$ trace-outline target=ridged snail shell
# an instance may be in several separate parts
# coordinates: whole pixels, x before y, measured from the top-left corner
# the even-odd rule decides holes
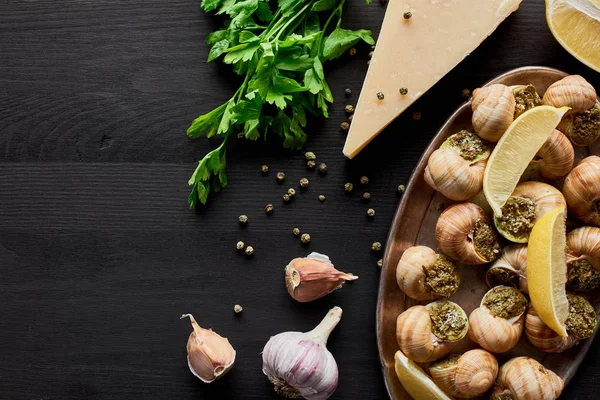
[[[568,269],[567,280],[567,288],[573,291],[582,292],[595,289],[600,286],[600,228],[587,226],[575,229],[567,234],[567,265]]]
[[[552,371],[545,368],[537,361],[528,357],[517,357],[511,359],[500,367],[498,377],[490,399],[495,400],[511,399],[518,400],[556,400],[561,394],[564,387],[564,381]]]
[[[567,203],[569,211],[574,216],[584,222],[593,225],[600,226],[600,157],[596,156],[589,156],[581,161],[570,173],[565,180],[563,187],[563,193]]]
[[[523,244],[513,244],[503,248],[499,259],[494,262],[486,274],[486,282],[490,288],[501,285],[506,286],[512,286],[517,288],[523,292],[528,293],[526,268],[527,256],[527,245]]]
[[[514,120],[516,101],[512,90],[507,86],[500,84],[494,84],[473,90],[472,99],[472,126],[479,136],[484,139],[493,142],[497,142]]]
[[[541,182],[531,181],[518,184],[507,202],[502,209],[503,213],[501,217],[496,216],[494,220],[497,230],[506,238],[517,243],[527,243],[533,224],[546,213],[560,206],[567,208],[564,196],[559,190],[552,186]],[[515,219],[515,215],[518,211],[519,217]],[[525,212],[523,207],[527,208],[527,213]],[[530,212],[533,211],[532,215],[527,216]]]
[[[401,290],[408,296],[419,301],[428,300],[433,300],[450,296],[457,291],[460,283],[459,272],[457,267],[449,260],[445,256],[435,253],[431,248],[424,246],[414,246],[405,250],[397,266],[396,273],[397,282]],[[442,285],[435,285],[439,281]]]
[[[519,116],[530,109],[538,106],[542,104],[542,101],[534,86],[530,84],[528,85],[518,85],[510,86],[511,91],[512,90],[515,97],[516,103],[515,111],[514,115],[514,119],[518,118]]]
[[[428,368],[430,374],[433,380],[440,388],[453,397],[462,398],[473,398],[481,395],[490,389],[493,385],[495,381],[499,370],[498,363],[495,357],[487,351],[480,349],[476,349],[468,351],[461,355],[451,355],[444,359],[437,362]]]
[[[458,345],[458,342],[464,338],[468,329],[468,320],[465,312],[455,303],[448,301],[436,301],[425,306],[419,305],[414,306],[406,310],[398,316],[396,327],[396,336],[398,344],[403,353],[409,358],[417,362],[430,362],[435,361],[448,354],[454,348]],[[436,328],[432,320],[432,316],[445,306],[450,310],[454,310],[448,316],[458,322],[458,327],[462,330],[455,336],[445,337],[439,338],[434,332]]]
[[[440,192],[449,199],[457,201],[463,201],[472,197],[482,190],[485,167],[490,153],[490,148],[484,141],[475,134],[466,131],[462,131],[449,137],[442,146],[431,154],[424,174],[424,178],[428,185]]]
[[[575,155],[573,146],[570,141],[563,133],[555,129],[553,133],[540,149],[537,154],[536,159],[533,163],[539,164],[539,172],[542,177],[552,180],[556,180],[564,178],[573,168]]]
[[[522,293],[516,288],[504,286],[496,286],[486,293],[483,298],[480,306],[473,311],[469,317],[469,328],[468,335],[471,340],[479,344],[482,348],[495,353],[502,353],[508,351],[516,345],[522,333],[527,301]],[[487,304],[493,304],[495,301],[492,296],[504,296],[506,293],[515,299],[515,306],[511,309],[502,309],[501,313],[505,313],[507,318],[500,314],[494,315],[500,308],[496,310],[489,309]]]
[[[600,103],[597,102],[591,109],[579,113],[567,112],[557,127],[557,129],[564,133],[571,141],[576,146],[581,146],[583,147],[592,145],[600,136]]]
[[[478,206],[472,203],[465,202],[452,205],[442,213],[436,224],[436,240],[442,252],[452,259],[467,264],[484,264],[493,261],[499,257],[500,247],[496,233],[484,211]]]
[[[544,104],[553,106],[558,108],[565,106],[570,107],[573,113],[581,112],[594,106],[596,99],[596,92],[593,86],[587,82],[584,78],[579,75],[570,75],[550,85],[543,96],[542,101]]]

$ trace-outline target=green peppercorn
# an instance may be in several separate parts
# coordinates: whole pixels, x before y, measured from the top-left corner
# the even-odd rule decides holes
[[[412,14],[409,10],[407,13],[406,11],[403,15],[404,19],[408,20],[409,19],[412,17]]]
[[[274,212],[274,208],[272,204],[267,204],[267,206],[265,208],[265,212],[268,214],[272,214]]]
[[[244,249],[245,245],[243,241],[238,241],[236,245],[237,250],[241,250],[240,251]]]
[[[296,190],[293,188],[289,188],[287,193],[290,197],[294,197],[296,194]]]
[[[348,182],[344,186],[345,191],[348,192],[352,192],[353,188],[353,184]]]
[[[367,211],[367,215],[370,217],[373,217],[375,214],[375,210],[371,208],[370,207]]]
[[[234,312],[237,314],[241,313],[243,310],[242,306],[238,304],[237,303],[234,307]]]
[[[316,164],[317,163],[313,160],[309,160],[308,162],[307,160],[307,166],[310,170],[311,169],[315,168]]]
[[[350,127],[350,124],[347,122],[345,121],[341,123],[340,128],[343,131],[348,131]]]
[[[379,100],[383,100],[384,98],[385,97],[383,92],[379,92],[377,93],[377,97]]]
[[[403,87],[399,89],[400,94],[404,96],[405,95],[407,95],[408,91],[409,90],[405,87]]]
[[[360,179],[360,183],[363,185],[367,185],[369,182],[369,178],[366,176],[362,176]]]
[[[305,244],[308,244],[311,240],[311,238],[309,234],[307,233],[303,233],[301,237],[301,242]]]
[[[248,222],[248,217],[245,215],[240,215],[238,219],[239,219],[239,221],[242,225],[246,225]]]
[[[312,152],[306,152],[305,155],[305,159],[308,160],[316,160],[316,155]]]
[[[383,264],[383,260],[381,259],[380,258],[377,262],[377,266],[380,268],[382,268]]]
[[[253,247],[252,246],[248,246],[247,248],[246,246],[245,253],[248,257],[249,256],[253,255],[254,251]]]
[[[283,201],[287,203],[290,202],[291,198],[289,195],[289,193],[288,195],[287,193],[283,195]]]
[[[346,88],[344,93],[346,97],[350,97],[352,93],[352,92],[350,88]]]
[[[379,242],[374,242],[371,247],[372,250],[376,252],[377,252],[381,251],[382,247],[382,244]]]
[[[269,169],[268,165],[262,165],[261,168],[261,172],[264,174],[268,172],[269,170]]]
[[[349,52],[350,56],[354,56],[357,52],[356,47],[355,49],[354,47],[350,49]]]
[[[369,202],[371,198],[371,196],[369,192],[364,192],[362,196],[362,200],[365,202]]]
[[[285,179],[285,173],[281,172],[279,172],[276,174],[276,178],[278,182],[283,182]]]
[[[307,178],[302,178],[299,183],[302,188],[307,188],[309,184],[309,182]]]
[[[399,185],[397,189],[398,193],[402,194],[403,192],[404,194],[405,189],[405,185]]]
[[[323,175],[327,173],[328,169],[327,165],[324,163],[322,163],[319,165],[318,172]]]
[[[352,114],[354,111],[354,106],[349,104],[345,106],[345,112],[349,114]]]
[[[326,199],[326,197],[325,196],[321,194],[321,195],[318,196],[318,198],[320,202],[324,202]]]
[[[292,231],[292,232],[294,236],[298,236],[300,235],[300,231],[299,228],[295,227],[294,227]]]

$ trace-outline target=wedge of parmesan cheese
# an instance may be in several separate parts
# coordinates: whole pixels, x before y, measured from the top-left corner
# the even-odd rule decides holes
[[[390,0],[388,6],[377,43],[360,95],[343,151],[348,158],[353,158],[384,128],[476,48],[489,36],[506,17],[518,9],[521,0]],[[400,94],[401,88],[407,88],[407,94]]]

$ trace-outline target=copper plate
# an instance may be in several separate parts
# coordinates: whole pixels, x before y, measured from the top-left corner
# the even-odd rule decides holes
[[[377,336],[379,352],[385,382],[390,399],[398,400],[411,398],[405,391],[396,377],[394,366],[394,355],[398,348],[395,334],[396,320],[399,313],[416,303],[405,296],[397,286],[395,275],[396,266],[404,250],[413,245],[426,245],[434,249],[438,248],[435,239],[435,224],[443,208],[453,203],[430,188],[422,178],[428,160],[433,151],[437,149],[448,136],[462,129],[472,130],[471,123],[471,103],[467,102],[458,108],[440,129],[423,154],[412,175],[392,223],[387,242],[381,274],[377,307]],[[566,384],[572,378],[592,343],[592,338],[581,342],[578,346],[559,354],[546,354],[533,347],[523,335],[520,342],[513,350],[498,356],[500,363],[516,355],[525,355],[535,358],[563,378]],[[549,85],[567,75],[565,72],[545,67],[522,67],[508,72],[490,81],[486,85],[500,83],[507,85],[524,84],[533,84],[539,93],[543,94]],[[451,299],[461,305],[468,314],[477,307],[484,293],[488,290],[484,277],[487,267],[461,266],[461,289]],[[576,148],[576,162],[590,154],[600,154],[600,143],[597,142],[592,148]],[[462,347],[455,350],[459,352],[476,346],[466,339]],[[599,298],[592,301],[598,311]]]

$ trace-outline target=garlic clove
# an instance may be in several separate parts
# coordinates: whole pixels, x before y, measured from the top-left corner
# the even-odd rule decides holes
[[[204,383],[210,383],[226,374],[233,366],[235,361],[236,353],[229,341],[212,330],[201,328],[191,314],[184,314],[181,318],[190,318],[193,330],[188,339],[187,348],[188,357],[187,358],[190,371]]]
[[[349,273],[345,273],[335,269],[328,257],[318,253],[311,253],[308,257],[293,259],[285,268],[285,277],[286,287],[291,297],[300,302],[307,302],[315,300],[328,294],[337,289],[341,288],[346,281],[358,280],[358,276]]]

